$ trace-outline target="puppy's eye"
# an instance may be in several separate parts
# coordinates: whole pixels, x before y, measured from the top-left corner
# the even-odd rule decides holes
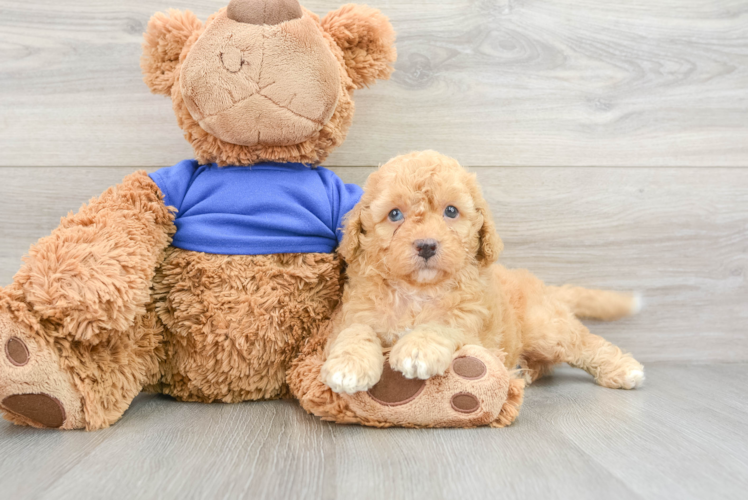
[[[444,212],[444,216],[453,219],[457,217],[459,213],[458,209],[456,207],[449,205],[451,206],[447,206]]]
[[[388,217],[390,221],[395,222],[400,221],[404,219],[404,215],[402,213],[399,209],[394,209],[389,212]]]

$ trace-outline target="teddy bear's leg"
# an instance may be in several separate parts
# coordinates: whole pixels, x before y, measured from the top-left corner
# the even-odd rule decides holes
[[[13,283],[0,291],[0,406],[6,418],[16,423],[39,427],[96,429],[108,426],[119,418],[142,386],[157,377],[162,330],[151,304],[151,281],[174,231],[172,215],[164,205],[159,189],[144,172],[138,172],[83,206],[79,212],[63,218],[59,227],[32,247]]]
[[[12,303],[12,290],[0,290],[5,307],[0,313],[0,399],[0,410],[6,419],[17,424],[38,427],[72,429],[85,427],[85,422],[81,395],[71,374],[62,368],[60,355],[55,347],[53,339],[42,333],[37,321],[22,303],[12,304],[19,309],[11,314],[6,307]]]
[[[406,427],[474,427],[484,425],[503,427],[511,424],[518,414],[522,401],[524,381],[513,377],[502,364],[503,353],[491,351],[476,345],[465,346],[455,354],[452,363],[443,376],[436,376],[427,380],[407,379],[400,373],[392,369],[386,360],[381,380],[369,391],[352,394],[339,394],[334,392],[321,381],[320,373],[324,360],[324,345],[330,329],[328,324],[327,332],[310,340],[289,371],[288,378],[291,391],[305,410],[319,417],[339,423],[356,423],[377,427],[401,426]]]
[[[164,329],[150,305],[149,311],[135,320],[135,324],[126,331],[110,335],[106,341],[94,344],[53,337],[42,330],[36,330],[27,323],[12,320],[12,315],[0,313],[0,342],[4,347],[4,356],[0,363],[0,407],[6,419],[18,424],[39,427],[70,429],[83,428],[91,430],[107,427],[118,420],[144,385],[155,383],[159,376],[159,363],[164,357],[162,343]]]

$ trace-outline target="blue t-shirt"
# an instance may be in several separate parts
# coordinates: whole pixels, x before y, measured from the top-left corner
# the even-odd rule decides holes
[[[323,167],[311,168],[303,164],[287,163],[263,163],[248,167],[218,167],[214,164],[201,166],[194,160],[186,160],[171,167],[161,169],[149,175],[163,192],[166,205],[176,207],[175,223],[177,229],[172,245],[178,248],[215,254],[252,255],[282,253],[331,253],[336,249],[342,236],[340,229],[344,217],[360,199],[363,190],[356,185],[343,183],[338,176]]]

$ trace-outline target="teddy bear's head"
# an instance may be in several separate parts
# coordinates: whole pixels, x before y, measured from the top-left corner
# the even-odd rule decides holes
[[[387,18],[378,11],[366,6],[349,4],[329,13],[322,19],[300,6],[297,0],[232,0],[228,6],[210,17],[204,25],[192,12],[170,11],[168,15],[157,13],[151,18],[146,32],[141,63],[145,81],[153,93],[170,95],[179,125],[192,145],[198,162],[225,165],[250,165],[262,161],[298,162],[318,164],[345,139],[354,112],[353,91],[390,76],[396,55],[394,31]]]

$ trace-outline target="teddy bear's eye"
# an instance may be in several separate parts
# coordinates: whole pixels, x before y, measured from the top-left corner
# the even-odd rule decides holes
[[[444,212],[445,217],[451,218],[453,219],[457,217],[459,213],[458,209],[456,207],[449,205],[451,206],[447,206]]]
[[[404,219],[404,216],[402,212],[398,209],[394,209],[389,212],[388,217],[390,221],[395,222],[400,221]]]

